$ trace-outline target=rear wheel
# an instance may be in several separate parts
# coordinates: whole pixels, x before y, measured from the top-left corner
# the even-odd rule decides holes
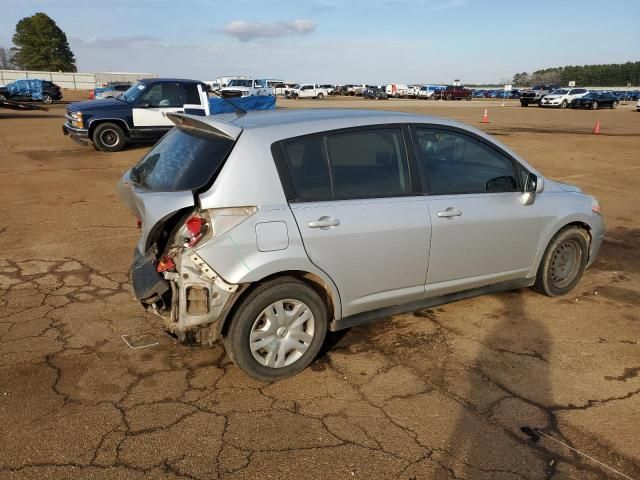
[[[125,133],[121,127],[114,123],[106,122],[98,125],[94,130],[92,139],[95,146],[98,150],[105,152],[115,152],[120,151],[124,148],[126,141]]]
[[[308,366],[317,355],[325,339],[327,328],[327,310],[320,296],[308,285],[294,278],[284,278],[259,286],[245,298],[233,316],[227,333],[224,338],[225,349],[230,357],[240,369],[250,376],[259,380],[269,382],[276,381],[293,376]]]
[[[593,110],[597,110],[598,108],[598,102],[594,101],[591,105],[591,109]]]
[[[317,94],[317,99],[321,100],[322,98],[323,100],[323,96],[324,96],[322,92],[321,92]]]
[[[613,109],[617,108],[618,104],[618,103],[619,102],[615,101],[611,104],[610,108]]]
[[[581,277],[588,261],[589,235],[585,230],[577,227],[568,227],[557,234],[548,246],[539,268],[533,289],[538,292],[550,296],[564,295],[574,288]]]
[[[44,93],[42,99],[43,103],[47,104],[51,104],[53,103],[53,99],[50,94]]]

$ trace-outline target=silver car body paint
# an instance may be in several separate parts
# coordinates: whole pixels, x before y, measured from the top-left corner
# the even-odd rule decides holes
[[[502,150],[530,172],[543,179],[541,174],[513,151],[484,132],[448,119],[395,112],[331,109],[312,109],[194,117],[194,121],[208,124],[214,129],[233,133],[236,143],[212,186],[198,197],[199,209],[253,206],[258,208],[257,212],[223,235],[196,246],[195,252],[228,285],[251,284],[273,275],[294,271],[311,273],[322,280],[329,292],[334,319],[415,300],[485,286],[512,279],[534,278],[547,245],[557,232],[570,223],[579,222],[588,226],[592,237],[589,264],[595,258],[604,234],[604,221],[591,208],[592,198],[574,187],[544,179],[544,188],[530,205],[523,204],[523,192],[515,192],[433,196],[420,194],[395,198],[288,203],[270,148],[277,141],[309,134],[352,127],[392,124],[415,124],[452,127],[473,133]],[[120,194],[142,221],[142,235],[137,249],[143,254],[149,234],[156,223],[177,210],[195,205],[192,192],[148,192],[131,184],[127,172],[120,184]],[[340,225],[328,228],[310,228],[309,223],[323,219],[339,219]],[[438,216],[448,209],[458,209],[465,214],[454,218]],[[174,115],[174,120],[189,119],[189,115]]]

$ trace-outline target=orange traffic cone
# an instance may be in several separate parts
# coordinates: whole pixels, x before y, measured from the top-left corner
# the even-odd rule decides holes
[[[488,112],[486,108],[484,111],[484,112],[481,123],[489,123]]]
[[[600,121],[597,121],[595,125],[593,130],[593,134],[600,134],[601,124],[600,126]]]

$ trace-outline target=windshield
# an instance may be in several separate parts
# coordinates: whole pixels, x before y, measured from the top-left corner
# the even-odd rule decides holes
[[[246,87],[251,88],[252,86],[252,80],[248,80],[236,79],[235,80],[231,80],[227,85],[227,87]]]
[[[300,89],[301,85],[299,84],[295,84],[293,87],[293,89]]]
[[[557,89],[552,92],[552,95],[564,95],[568,93],[568,90],[566,89]]]
[[[230,139],[193,130],[186,130],[179,128],[174,128],[144,156],[136,166],[131,169],[131,179],[136,183],[152,191],[178,191],[197,190],[207,185],[217,174],[234,144]]]
[[[137,82],[121,94],[126,100],[126,101],[130,103],[136,100],[142,93],[145,90],[146,86],[143,82]]]

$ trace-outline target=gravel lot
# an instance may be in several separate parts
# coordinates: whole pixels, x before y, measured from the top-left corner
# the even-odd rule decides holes
[[[640,115],[629,104],[616,110],[586,111],[526,109],[511,101],[435,102],[412,100],[325,99],[277,102],[284,107],[364,107],[414,111],[459,119],[493,133],[551,178],[577,184],[600,199],[609,230],[599,258],[569,297],[550,299],[525,290],[467,300],[331,335],[322,357],[298,377],[269,386],[249,379],[233,366],[221,348],[184,347],[162,333],[159,322],[133,300],[127,274],[138,233],[134,219],[117,198],[113,187],[122,173],[148,150],[146,145],[115,154],[105,154],[77,145],[61,134],[65,105],[54,105],[49,112],[0,112],[0,171],[2,175],[0,233],[0,479],[238,479],[242,478],[351,479],[594,479],[623,478],[545,438],[534,444],[519,429],[524,426],[536,427],[636,479],[640,479],[640,190]],[[148,332],[137,341],[158,344],[141,350],[129,350],[120,337]],[[479,124],[484,108],[488,108],[491,124]],[[590,134],[597,119],[602,123],[602,135]]]

